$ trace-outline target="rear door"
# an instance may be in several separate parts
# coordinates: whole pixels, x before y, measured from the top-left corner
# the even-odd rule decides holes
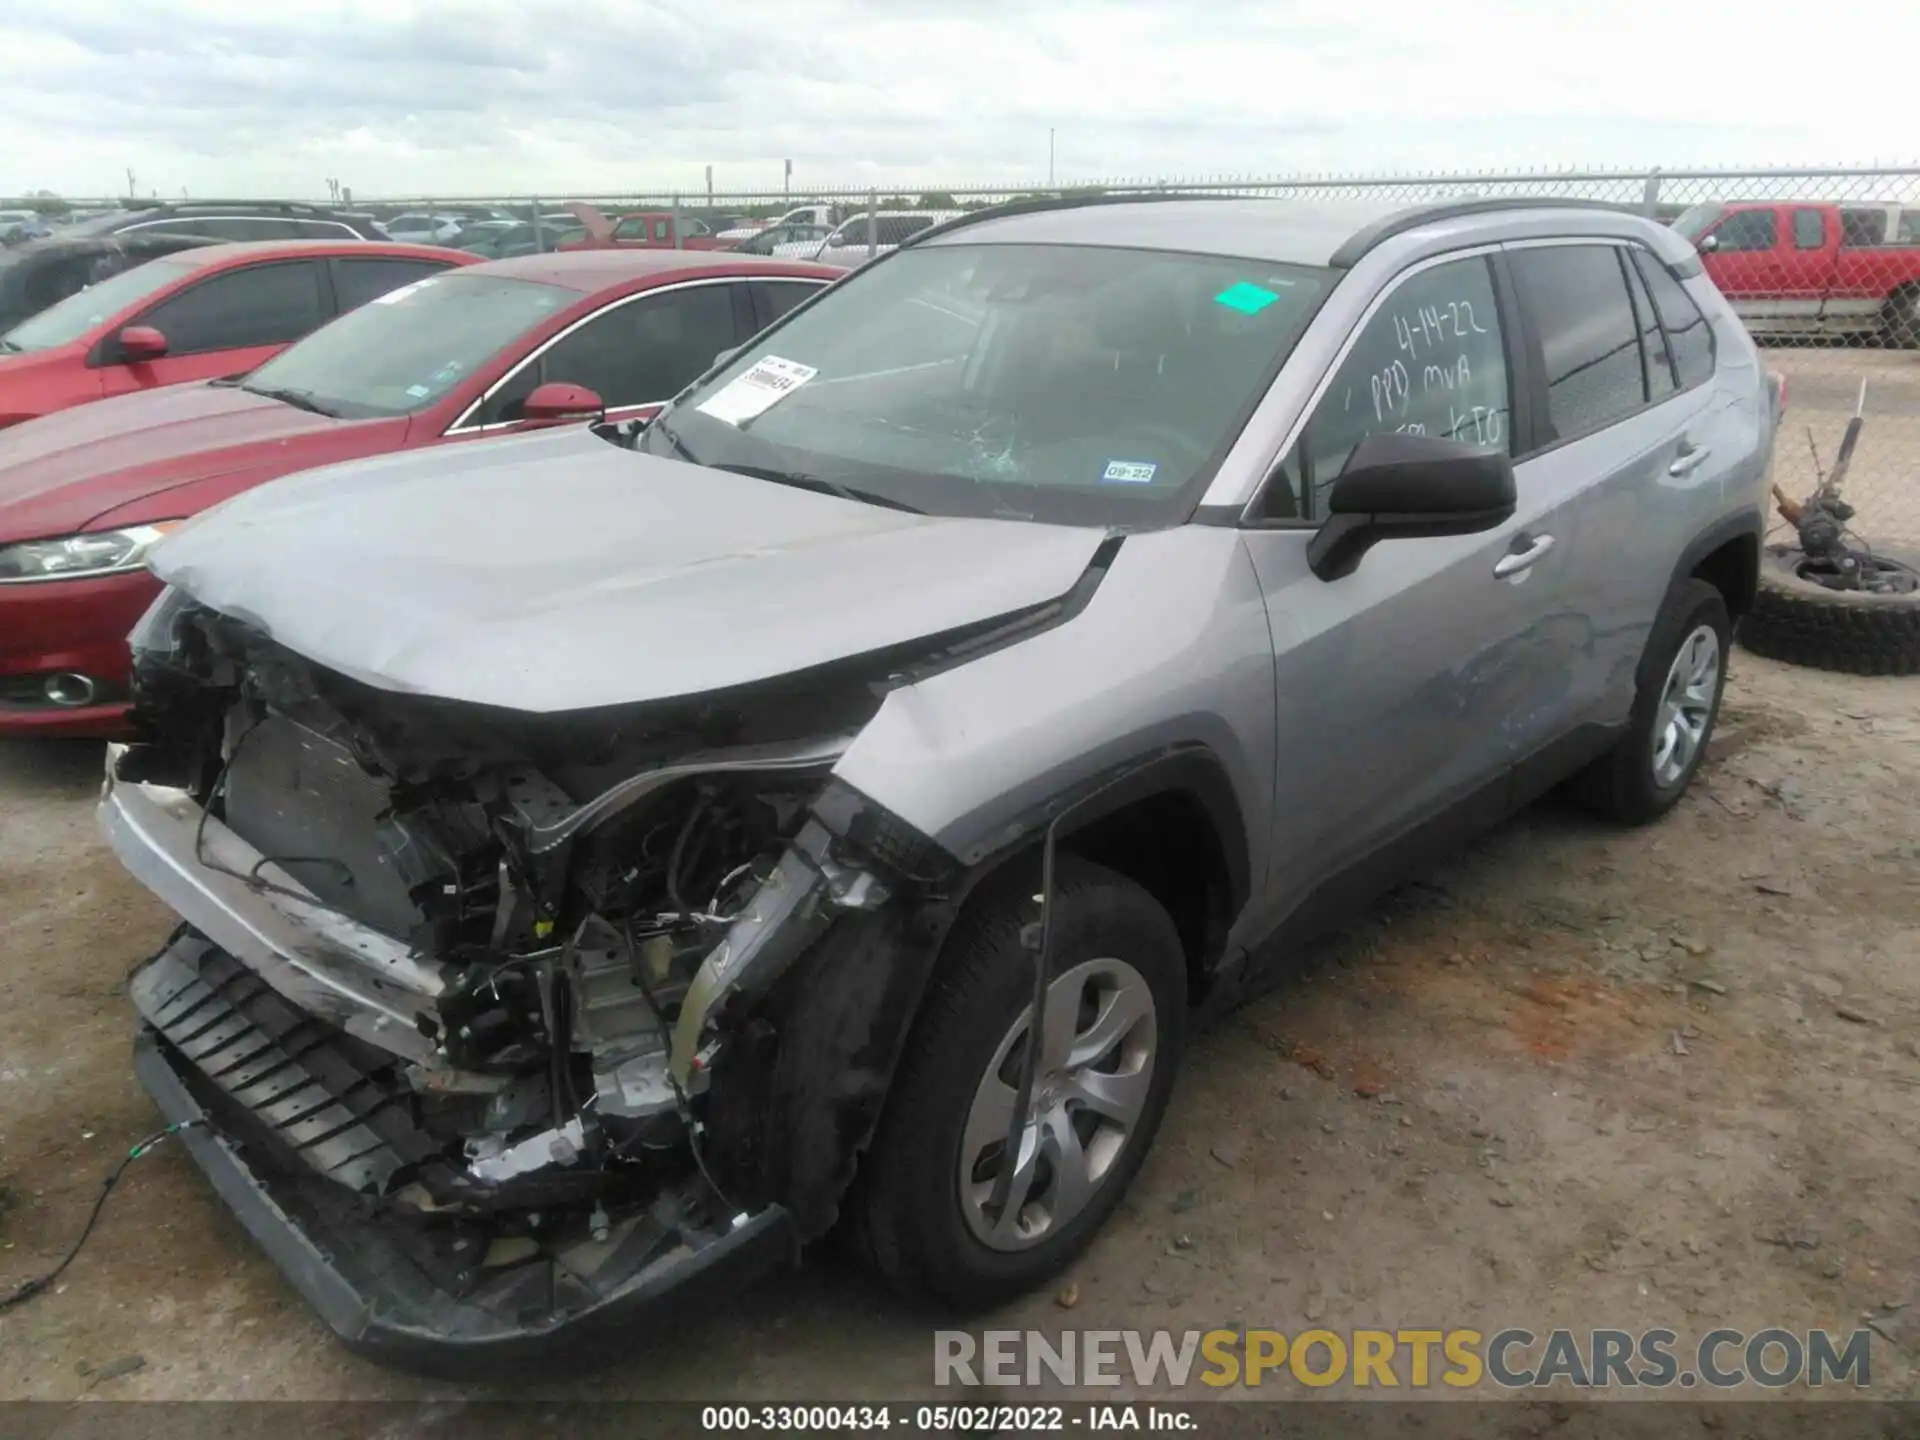
[[[608,419],[649,418],[709,367],[720,352],[739,345],[756,331],[747,281],[697,281],[650,291],[612,303],[553,338],[489,390],[472,412],[458,420],[448,436],[490,433],[523,423],[525,399],[542,383],[567,383],[588,387],[606,404]]]
[[[1532,442],[1515,467],[1521,494],[1555,539],[1559,560],[1539,621],[1552,637],[1544,650],[1560,668],[1565,692],[1535,712],[1507,717],[1506,728],[1518,748],[1524,788],[1558,775],[1568,746],[1599,745],[1608,730],[1625,722],[1635,694],[1636,670],[1680,548],[1718,507],[1719,480],[1712,384],[1711,336],[1697,310],[1657,258],[1625,242],[1582,241],[1513,242],[1505,256],[1526,320],[1534,375]],[[1686,330],[1684,371],[1649,288],[1650,280]]]
[[[332,307],[319,260],[269,261],[220,271],[167,297],[128,323],[156,328],[168,339],[168,353],[154,361],[128,362],[119,358],[110,340],[103,349],[105,393],[111,395],[178,383],[222,377],[250,370],[329,319]]]
[[[1833,280],[1825,309],[1826,329],[1840,331],[1877,330],[1886,318],[1888,299],[1903,282],[1912,280],[1920,269],[1914,262],[1913,252],[1897,247],[1900,210],[1886,206],[1857,206],[1838,210],[1840,233]]]

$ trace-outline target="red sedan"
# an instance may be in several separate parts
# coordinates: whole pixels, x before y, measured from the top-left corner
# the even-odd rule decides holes
[[[159,589],[143,566],[145,551],[168,528],[233,494],[291,472],[421,445],[472,440],[569,420],[648,418],[715,361],[842,273],[833,267],[712,252],[598,250],[491,261],[403,286],[336,320],[247,375],[104,401],[0,431],[0,734],[113,735],[124,725],[128,656],[124,637]]]
[[[245,371],[267,360],[290,343],[382,293],[453,266],[474,263],[475,257],[438,247],[379,243],[274,241],[210,246],[186,251],[124,270],[44,309],[0,336],[0,428],[86,402]]]

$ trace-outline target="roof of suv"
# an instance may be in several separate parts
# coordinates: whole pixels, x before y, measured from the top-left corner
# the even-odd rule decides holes
[[[1581,215],[1583,230],[1642,234],[1663,229],[1622,207],[1595,202],[1541,198],[1461,199],[1411,207],[1380,202],[1342,202],[1326,206],[1280,198],[1108,196],[1017,203],[979,212],[919,236],[909,244],[968,243],[1101,244],[1238,256],[1299,265],[1348,268],[1376,245],[1405,232],[1445,222],[1475,222],[1489,240],[1501,238],[1501,222],[1552,210]]]

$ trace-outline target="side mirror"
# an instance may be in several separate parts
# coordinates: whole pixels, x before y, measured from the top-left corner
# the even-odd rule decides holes
[[[163,357],[167,354],[169,346],[165,335],[157,329],[149,326],[137,325],[123,328],[118,335],[119,352],[124,362],[142,362],[155,360]]]
[[[1717,235],[1709,234],[1702,237],[1697,244],[1698,251],[1702,253],[1713,253],[1719,249],[1719,241]]]
[[[530,393],[523,405],[523,418],[528,421],[547,422],[572,421],[597,417],[605,411],[604,401],[594,392],[583,386],[559,382],[549,382],[538,386]]]
[[[1352,452],[1330,492],[1327,519],[1313,535],[1306,550],[1309,566],[1318,578],[1327,582],[1350,574],[1373,543],[1383,539],[1474,534],[1495,528],[1511,517],[1517,504],[1512,462],[1504,453],[1430,436],[1390,433],[1367,437]]]

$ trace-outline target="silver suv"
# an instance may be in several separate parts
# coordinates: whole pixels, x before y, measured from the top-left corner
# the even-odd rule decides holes
[[[1651,821],[1685,791],[1713,727],[1733,626],[1753,598],[1777,402],[1752,346],[1679,236],[1617,210],[1507,200],[1352,216],[1264,200],[1025,203],[943,225],[805,302],[642,426],[584,426],[345,464],[249,491],[179,530],[152,553],[168,589],[134,635],[144,742],[113,750],[101,816],[118,853],[186,922],[132,983],[142,1080],[243,1221],[341,1336],[395,1362],[446,1369],[560,1346],[645,1310],[680,1319],[841,1224],[900,1286],[971,1308],[1057,1273],[1109,1217],[1155,1136],[1192,1026],[1275,976],[1298,945],[1420,861],[1562,781],[1620,821]]]

